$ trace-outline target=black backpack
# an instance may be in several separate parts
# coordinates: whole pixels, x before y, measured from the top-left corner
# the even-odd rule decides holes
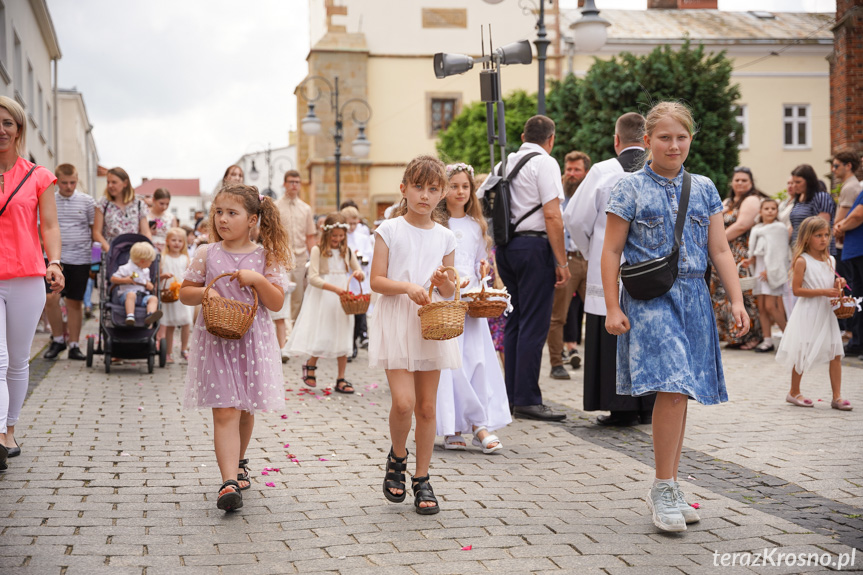
[[[483,198],[485,216],[490,219],[490,234],[496,246],[506,246],[514,236],[515,230],[520,223],[526,218],[542,208],[541,203],[526,213],[513,224],[511,220],[511,198],[510,193],[511,183],[521,169],[531,158],[541,154],[538,152],[531,152],[522,157],[512,170],[504,177],[500,176],[500,166],[498,166],[498,173],[490,175]]]

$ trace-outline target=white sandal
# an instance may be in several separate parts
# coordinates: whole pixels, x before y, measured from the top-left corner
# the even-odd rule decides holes
[[[446,435],[444,441],[444,448],[447,450],[466,450],[466,442],[462,435]]]
[[[502,444],[499,438],[495,435],[490,433],[482,440],[478,440],[478,433],[483,430],[488,431],[486,427],[483,426],[478,428],[474,431],[474,436],[472,440],[472,445],[482,448],[484,454],[490,454],[503,448]],[[498,443],[493,447],[488,447],[489,443]]]

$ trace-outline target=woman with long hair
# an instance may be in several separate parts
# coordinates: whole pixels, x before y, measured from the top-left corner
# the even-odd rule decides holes
[[[749,233],[756,222],[761,199],[768,197],[756,188],[752,171],[748,168],[743,166],[735,168],[728,197],[723,201],[723,217],[726,237],[736,264],[740,263],[748,258]],[[711,296],[717,320],[717,325],[721,341],[728,342],[726,347],[747,350],[756,349],[763,339],[756,300],[751,292],[744,293],[744,306],[752,324],[749,332],[741,337],[736,337],[736,321],[731,311],[731,303],[714,267],[711,274]]]
[[[93,228],[93,240],[100,243],[104,253],[109,250],[110,244],[117,236],[128,233],[139,233],[149,238],[151,237],[148,217],[149,211],[144,201],[136,197],[129,176],[125,170],[118,166],[107,171],[107,183],[103,198],[97,202]]]

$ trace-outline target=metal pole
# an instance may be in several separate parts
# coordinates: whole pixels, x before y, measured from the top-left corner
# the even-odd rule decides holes
[[[336,188],[336,205],[335,209],[338,210],[340,203],[340,170],[341,152],[342,130],[342,117],[339,108],[339,78],[335,76],[334,104],[333,108],[335,115],[335,132],[334,136],[335,148],[335,166]]]
[[[539,17],[537,25],[538,31],[537,38],[534,42],[537,49],[537,56],[539,68],[538,93],[538,115],[546,115],[545,94],[545,85],[546,57],[548,46],[551,42],[547,38],[547,34],[544,19],[544,4],[545,0],[539,0]]]

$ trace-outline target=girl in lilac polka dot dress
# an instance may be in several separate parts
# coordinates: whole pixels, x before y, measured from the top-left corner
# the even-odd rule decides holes
[[[252,286],[258,294],[259,307],[249,331],[239,341],[216,337],[205,330],[203,314],[199,315],[192,334],[184,397],[184,409],[212,408],[215,450],[223,482],[218,498],[217,508],[229,511],[242,507],[241,491],[250,487],[248,460],[243,457],[252,435],[255,412],[277,410],[285,407],[280,352],[273,323],[267,311],[281,309],[288,280],[285,271],[292,264],[288,238],[275,205],[268,197],[260,196],[256,188],[239,184],[229,184],[216,195],[210,211],[210,237],[214,242],[197,248],[185,275],[179,298],[184,305],[200,305],[205,287],[222,273],[233,274],[218,280],[212,287],[220,296],[242,302],[253,303]],[[248,234],[260,222],[261,246],[251,242]]]

